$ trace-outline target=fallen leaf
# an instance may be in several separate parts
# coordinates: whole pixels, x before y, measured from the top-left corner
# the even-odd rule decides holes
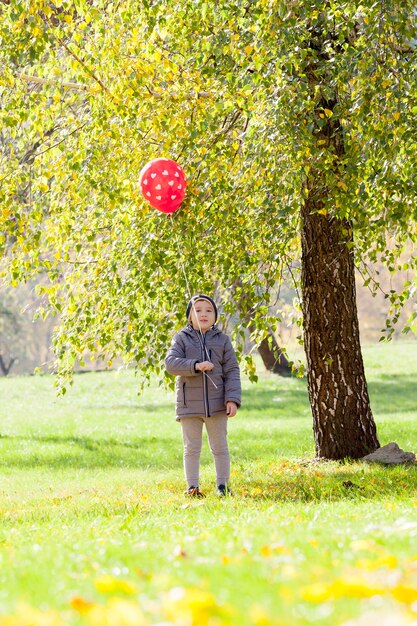
[[[180,545],[177,545],[174,550],[174,556],[178,558],[188,558],[188,554],[185,551]]]
[[[116,593],[135,594],[137,590],[134,584],[128,581],[119,579],[113,576],[109,575],[104,575],[97,579],[96,579],[94,583],[97,590],[101,593]]]

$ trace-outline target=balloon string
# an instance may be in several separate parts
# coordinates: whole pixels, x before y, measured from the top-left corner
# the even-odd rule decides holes
[[[175,232],[173,222],[175,216],[171,215],[172,225],[172,230],[177,246],[179,264],[183,273],[189,297],[192,302],[192,308],[194,312],[197,322],[199,330],[197,334],[203,353],[208,360],[210,360],[207,354],[207,350],[205,344],[204,337],[195,306],[195,304],[192,300],[192,295],[188,279],[186,274],[184,265],[182,261],[181,254],[181,250],[177,232]],[[201,373],[203,373],[216,389],[218,388],[209,374],[205,370]]]

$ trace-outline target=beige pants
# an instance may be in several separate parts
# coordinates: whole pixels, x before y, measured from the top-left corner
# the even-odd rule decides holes
[[[227,416],[221,415],[207,418],[201,417],[187,417],[180,420],[182,430],[184,449],[184,456],[183,454],[185,476],[188,487],[199,485],[199,477],[200,457],[202,446],[202,438],[203,424],[205,424],[211,452],[214,458],[216,474],[217,484],[227,485],[230,477],[230,460],[227,439],[227,424],[228,420]]]

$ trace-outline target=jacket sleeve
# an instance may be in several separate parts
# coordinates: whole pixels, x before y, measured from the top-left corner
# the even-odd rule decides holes
[[[225,402],[232,401],[236,403],[239,408],[241,404],[241,393],[240,370],[234,350],[229,337],[226,337],[223,367],[223,372],[225,380]]]
[[[165,358],[165,366],[168,373],[177,376],[196,376],[201,375],[200,371],[195,372],[195,366],[199,361],[195,359],[190,359],[186,358],[185,347],[184,343],[179,334],[176,334],[174,338]]]

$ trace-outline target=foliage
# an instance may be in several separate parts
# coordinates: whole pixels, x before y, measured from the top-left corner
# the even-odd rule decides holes
[[[157,380],[138,398],[134,372],[129,371],[76,375],[71,397],[55,398],[52,376],[0,379],[0,471],[0,625],[135,626],[152,624],[217,623],[246,626],[309,625],[338,626],[356,618],[371,626],[382,613],[393,618],[387,623],[406,624],[409,616],[414,616],[417,584],[415,561],[416,499],[416,468],[311,461],[313,443],[305,381],[262,374],[256,387],[244,381],[244,405],[229,425],[234,497],[224,501],[214,496],[214,467],[205,441],[202,469],[202,485],[208,497],[200,501],[184,499],[181,431],[173,416],[173,393],[159,390]],[[395,439],[405,450],[417,449],[417,418],[415,400],[417,354],[413,343],[393,343],[365,348],[364,355],[382,444]],[[392,393],[396,393],[396,414],[392,414]]]
[[[216,291],[225,315],[241,315],[234,332],[237,344],[244,338],[244,302],[250,302],[258,340],[278,321],[268,314],[271,289],[297,271],[299,251],[299,210],[308,192],[306,181],[309,171],[320,171],[329,193],[325,212],[335,217],[349,217],[355,226],[355,250],[358,263],[380,259],[393,269],[407,239],[416,240],[416,53],[411,43],[416,24],[413,1],[370,2],[255,0],[246,2],[140,1],[35,0],[29,3],[12,0],[2,8],[0,36],[2,112],[1,223],[2,275],[14,284],[42,273],[49,282],[39,289],[45,300],[43,313],[58,312],[62,323],[54,342],[61,374],[68,374],[86,350],[110,361],[119,354],[145,372],[161,372],[161,360],[173,330],[183,323],[185,303],[191,291]],[[187,174],[189,185],[183,208],[170,219],[149,208],[139,194],[138,175],[144,163],[158,155],[177,159]],[[342,131],[346,154],[339,160],[315,129],[330,116]],[[394,309],[414,293],[411,281],[400,293],[389,293]]]

